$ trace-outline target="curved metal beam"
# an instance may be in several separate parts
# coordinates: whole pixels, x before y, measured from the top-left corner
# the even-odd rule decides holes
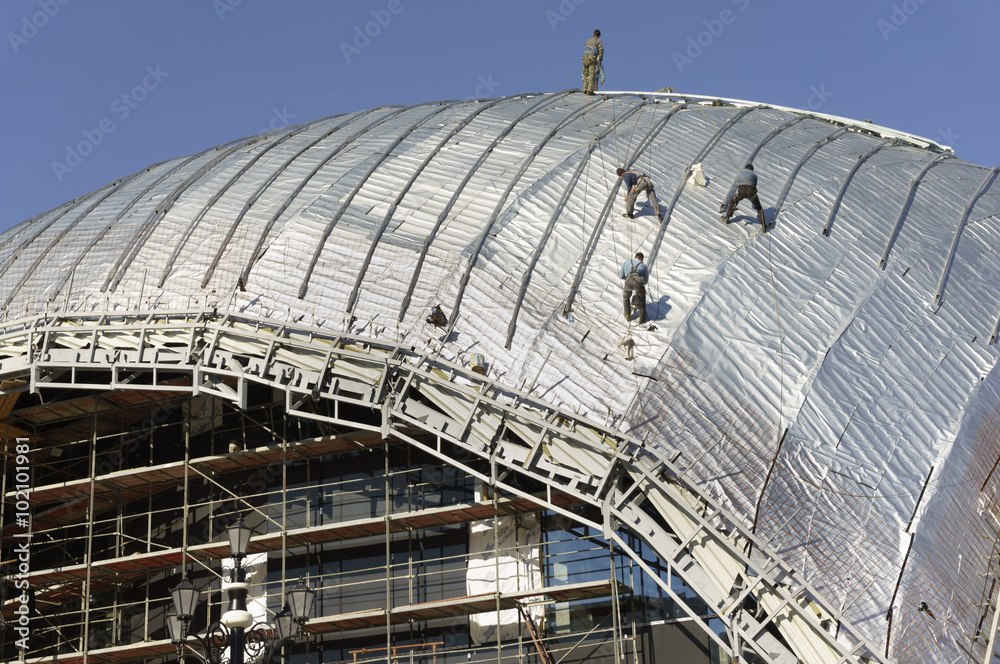
[[[253,194],[246,199],[233,225],[238,226],[249,210],[257,201],[263,193],[282,173],[304,153],[339,130],[351,124],[355,121],[372,113],[390,107],[386,106],[381,106],[362,112],[358,112],[345,121],[328,130],[320,136],[303,146],[281,164],[265,181],[258,185]],[[241,272],[237,282],[245,282],[262,246],[274,223],[273,216],[265,226],[260,235],[248,262]]]
[[[113,194],[120,190],[119,184],[124,185],[136,178],[138,173],[115,181],[106,187],[107,191],[102,196],[98,196],[94,202],[89,205],[64,227],[36,258],[15,286],[11,288],[7,297],[0,308],[5,310],[30,277],[36,273],[43,260],[67,233],[74,229],[77,224]],[[58,295],[59,289],[47,299],[51,302]]]
[[[264,156],[290,138],[298,134],[301,129],[297,130],[293,129],[286,129],[285,135],[272,143],[263,150],[259,151],[210,198],[189,224],[167,262],[159,282],[161,288],[171,269],[178,255],[186,244],[198,223],[202,220],[207,212],[230,188],[239,179]],[[227,244],[235,229],[234,224],[223,241],[217,253],[215,262],[220,258]],[[202,289],[206,286],[216,263],[212,264],[201,285]]]
[[[379,125],[397,117],[407,111],[437,102],[426,102],[402,107],[366,125],[344,140],[317,163],[312,169],[285,198],[283,202],[268,220],[250,259],[250,262],[240,279],[244,279],[256,257],[258,252],[271,228],[299,194],[311,181],[316,174],[344,149],[362,135]],[[300,288],[298,298],[303,298],[305,291],[305,280]],[[286,166],[292,162],[286,162]]]
[[[175,262],[193,233],[194,230],[214,204],[228,191],[230,187],[267,153],[290,138],[298,134],[298,131],[289,130],[286,134],[263,150],[259,151],[210,198],[193,219],[189,223],[168,259],[156,287],[162,288]],[[221,243],[213,262],[201,284],[202,289],[206,286],[216,264],[224,252],[229,240],[235,232],[236,224],[232,224],[228,233]]]
[[[571,178],[569,183],[553,210],[548,223],[541,236],[535,249],[529,259],[522,280],[509,325],[505,342],[505,348],[509,350],[516,327],[517,320],[533,270],[561,212],[573,190],[576,186],[592,152],[606,136],[617,129],[617,124],[630,117],[646,104],[640,104],[618,115],[609,127],[591,141]]]
[[[941,300],[946,281],[957,247],[961,234],[976,202],[988,189],[992,184],[1000,171],[1000,167],[993,167],[963,209],[963,213],[957,226],[947,255],[943,264],[935,295],[935,303]],[[994,328],[991,341],[996,338],[996,328]]]
[[[430,152],[412,174],[388,209],[375,233],[359,272],[354,286],[348,300],[346,311],[351,314],[356,304],[361,286],[375,251],[388,226],[394,212],[413,184],[426,167],[445,145],[477,116],[486,110],[493,107],[502,101],[508,100],[515,97],[493,99],[487,103],[477,101],[478,107],[464,118],[450,131],[439,142]]]
[[[678,184],[673,197],[668,206],[656,237],[652,245],[647,263],[648,268],[651,272],[660,247],[665,230],[670,220],[675,206],[681,195],[691,173],[694,164],[701,163],[707,155],[721,139],[723,135],[742,118],[753,110],[760,107],[750,107],[742,109],[730,118],[721,129],[720,128],[685,169]]]
[[[180,170],[199,157],[199,155],[193,155],[181,160],[162,174],[135,196],[130,201],[103,230],[101,234],[90,243],[78,261],[78,264],[92,248],[130,212],[134,209],[137,204],[145,198],[147,194],[167,178]],[[105,279],[100,288],[100,292],[106,291],[114,274],[114,269]],[[153,169],[150,167],[147,171]]]
[[[800,159],[790,173],[782,190],[775,204],[775,212],[771,223],[775,223],[793,183],[798,173],[804,165],[821,147],[828,144],[841,135],[848,131],[846,127],[841,127],[832,132],[824,138],[817,141],[810,148]]]
[[[529,115],[554,102],[561,97],[555,96],[547,98],[543,95],[533,104],[507,125],[493,140],[481,154],[460,183],[456,186],[453,194],[436,220],[434,225],[423,243],[410,283],[401,305],[397,320],[402,321],[408,308],[413,293],[417,284],[424,260],[432,242],[445,219],[458,198],[462,193],[465,186],[500,141],[507,136],[519,122]]]
[[[25,248],[29,245],[50,227],[71,210],[75,208],[77,204],[76,198],[54,209],[37,215],[34,219],[38,219],[51,212],[55,212],[54,216],[38,228],[35,233],[31,235],[20,243],[17,247],[12,249],[0,265],[0,278],[6,277],[7,272],[13,264],[21,255]]]
[[[554,126],[552,130],[539,142],[528,156],[522,163],[518,171],[510,180],[507,187],[499,199],[478,238],[459,283],[458,292],[450,312],[450,322],[444,337],[448,339],[458,320],[461,302],[472,273],[487,239],[502,211],[510,194],[514,187],[543,148],[560,130],[579,117],[586,114],[592,107],[605,102],[601,100],[596,100],[575,110]]]
[[[879,262],[879,267],[884,268],[888,256],[911,205],[914,198],[917,187],[931,167],[943,160],[954,156],[949,154],[940,154],[932,157],[911,180],[907,195],[902,205],[893,228],[890,233],[885,247]]]
[[[367,172],[362,175],[353,189],[344,199],[340,207],[327,224],[315,249],[300,286],[299,293],[300,300],[305,295],[308,283],[322,252],[331,233],[360,190],[383,162],[390,157],[397,146],[414,131],[423,124],[450,107],[442,102],[440,107],[423,117],[403,131],[390,145],[382,150],[381,157],[374,162]]]
[[[196,157],[192,156],[182,161],[157,178],[139,193],[126,205],[122,208],[113,220],[103,225],[99,234],[90,240],[87,246],[79,254],[70,269],[66,272],[58,286],[56,293],[61,292],[66,283],[72,276],[79,265],[87,255],[115,226],[149,191],[167,177],[181,168]],[[101,287],[102,293],[107,285],[107,279]]]
[[[194,223],[190,226],[182,243],[187,242],[191,235],[195,224],[203,219],[208,210],[220,199],[225,192],[264,156],[287,140],[300,133],[302,129],[298,131],[291,131],[257,154],[252,158],[209,200],[199,213]],[[200,285],[201,288],[206,288],[212,277],[217,266],[242,219],[241,217],[232,223],[216,254],[207,270]],[[183,244],[177,248],[174,256],[170,259],[168,269],[173,263],[182,248]],[[164,271],[164,279],[168,271]]]
[[[875,145],[857,159],[855,163],[847,174],[833,203],[829,214],[827,220],[821,233],[828,236],[833,220],[839,209],[842,200],[850,183],[857,172],[864,163],[872,156],[884,148],[895,143],[895,140],[885,140]]]
[[[155,230],[160,222],[167,214],[174,204],[184,193],[207,173],[237,150],[250,145],[257,140],[255,136],[254,140],[236,142],[226,149],[216,148],[222,151],[204,164],[197,170],[171,191],[171,193],[158,204],[153,213],[142,225],[143,230],[134,238],[130,247],[122,254],[122,258],[114,269],[115,276],[112,280],[111,289],[115,289],[132,263],[135,257]],[[207,152],[202,152],[197,156],[205,156]],[[158,286],[162,287],[162,280]]]
[[[584,272],[589,265],[590,259],[596,250],[597,242],[603,231],[622,181],[619,177],[615,182],[611,190],[599,216],[598,221],[581,257],[576,276],[572,284],[563,309],[563,315],[569,314],[575,301],[575,297],[583,278]],[[636,157],[644,152],[652,143],[670,118],[681,110],[688,108],[689,104],[685,102],[682,104],[674,106],[657,125],[654,129],[650,131],[636,150]],[[635,158],[625,165],[630,168],[638,159]]]

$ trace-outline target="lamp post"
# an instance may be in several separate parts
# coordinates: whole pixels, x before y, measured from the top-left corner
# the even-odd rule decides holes
[[[276,616],[274,627],[253,622],[253,616],[247,609],[247,568],[244,563],[253,530],[240,518],[226,529],[234,564],[230,570],[229,585],[226,590],[229,600],[228,610],[222,615],[220,622],[211,624],[203,637],[188,631],[198,600],[199,592],[186,577],[171,592],[175,611],[166,618],[172,643],[176,645],[179,659],[190,636],[200,643],[202,650],[198,657],[210,664],[234,664],[261,663],[269,661],[275,650],[294,640],[302,631],[304,625],[311,616],[314,592],[300,581],[286,593],[286,605]]]

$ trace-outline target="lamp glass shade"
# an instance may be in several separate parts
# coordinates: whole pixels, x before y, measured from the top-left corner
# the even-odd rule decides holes
[[[181,581],[171,592],[177,617],[183,621],[188,621],[193,617],[194,611],[197,604],[200,593],[190,582],[187,578],[183,578]]]
[[[171,613],[167,615],[167,626],[170,639],[173,644],[177,644],[181,643],[185,640],[186,632],[183,621],[181,619],[176,613]]]
[[[246,555],[252,530],[241,517],[234,523],[227,528],[227,534],[232,554],[235,559],[241,559]]]
[[[287,603],[286,603],[282,610],[276,615],[274,621],[279,643],[284,643],[292,639],[295,635],[295,625],[292,614]]]
[[[312,608],[315,591],[304,585],[301,578],[298,583],[291,589],[287,593],[288,602],[290,606],[293,617],[296,623],[303,624],[311,617]]]

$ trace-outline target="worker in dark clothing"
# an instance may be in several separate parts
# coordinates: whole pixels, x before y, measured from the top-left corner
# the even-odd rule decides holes
[[[744,199],[749,199],[757,213],[757,217],[762,227],[762,233],[766,232],[767,228],[763,210],[757,192],[757,177],[752,164],[748,163],[737,175],[737,190],[728,202],[721,218],[722,222],[728,224],[731,217],[740,201]],[[720,204],[720,211],[723,204]]]
[[[598,73],[602,64],[604,52],[603,45],[600,39],[601,34],[600,30],[595,30],[592,37],[586,41],[582,60],[583,66],[582,76],[583,90],[583,94],[588,95],[594,95],[595,86]]]
[[[645,285],[648,280],[648,270],[643,262],[644,254],[638,251],[633,258],[625,261],[619,271],[619,277],[624,279],[623,293],[624,313],[626,321],[631,322],[632,298],[634,294],[638,301],[636,307],[640,311],[638,324],[642,324],[647,321],[646,312],[646,294]]]
[[[626,191],[625,198],[625,211],[622,215],[632,220],[634,211],[634,206],[639,193],[646,192],[647,200],[651,205],[658,220],[662,221],[662,217],[655,193],[654,187],[648,175],[637,173],[631,169],[618,168],[616,172],[623,179]]]

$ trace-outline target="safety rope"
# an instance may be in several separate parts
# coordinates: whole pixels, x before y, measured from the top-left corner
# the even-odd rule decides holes
[[[631,131],[629,137],[625,152],[625,157],[626,161],[628,161],[635,130],[642,115],[645,109],[646,105],[644,100],[638,114],[637,114],[635,122]],[[621,166],[626,166],[625,162],[622,162]]]
[[[550,92],[564,81],[566,80],[575,74],[579,74],[582,75],[582,67],[569,74],[548,89],[544,92],[546,93]]]

